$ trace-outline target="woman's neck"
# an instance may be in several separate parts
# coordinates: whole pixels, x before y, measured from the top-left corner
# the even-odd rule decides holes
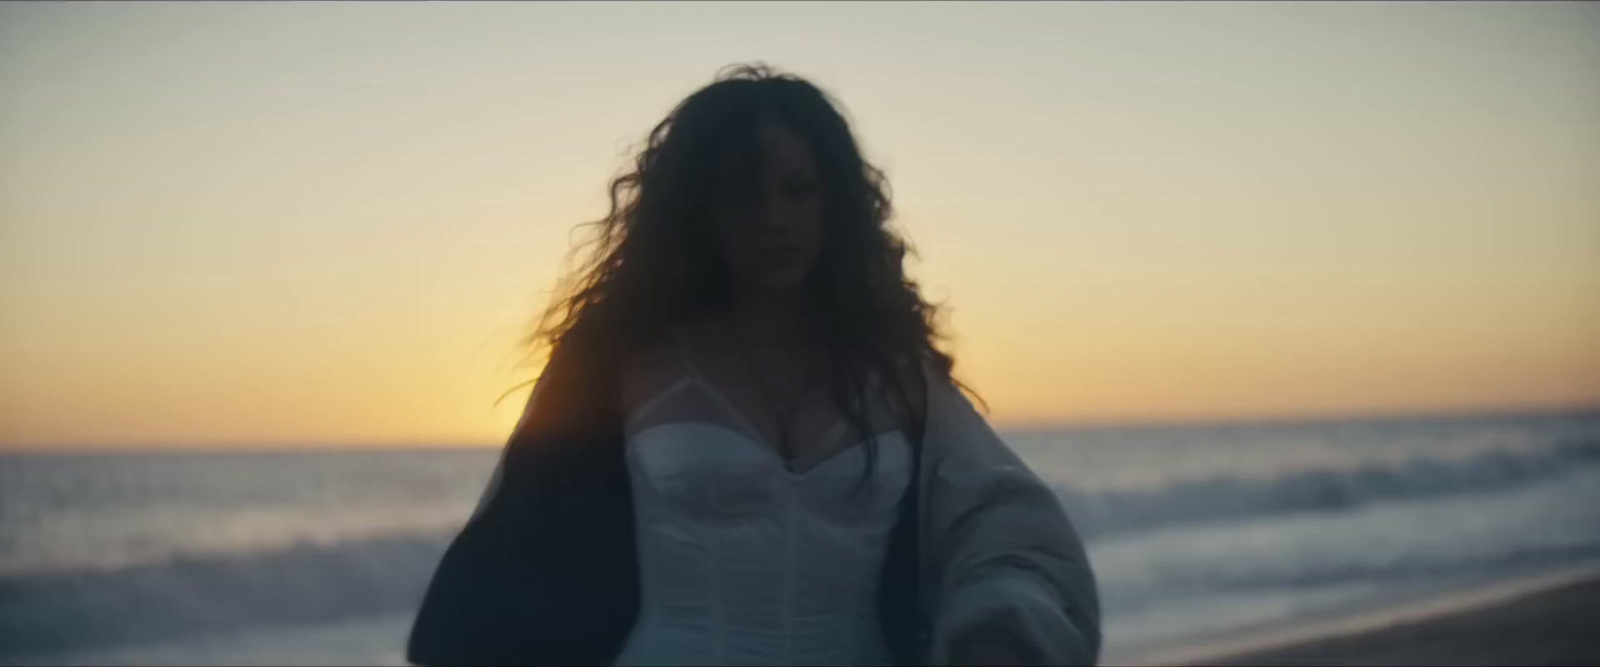
[[[803,345],[811,339],[811,332],[803,297],[798,290],[781,292],[769,291],[748,291],[736,294],[727,312],[727,323],[735,334],[759,346],[789,349]]]

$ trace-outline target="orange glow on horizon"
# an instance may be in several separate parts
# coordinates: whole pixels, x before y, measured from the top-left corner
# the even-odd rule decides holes
[[[921,256],[909,266],[931,300],[947,304],[958,373],[989,401],[995,426],[1600,409],[1600,135],[1600,4],[750,4],[728,3],[104,4],[0,3],[0,323],[0,449],[156,447],[497,446],[518,420],[528,388],[493,402],[537,370],[520,366],[516,342],[558,278],[574,225],[604,213],[606,183],[656,121],[724,64],[758,59],[811,78],[843,102],[867,156],[890,175],[899,224]]]

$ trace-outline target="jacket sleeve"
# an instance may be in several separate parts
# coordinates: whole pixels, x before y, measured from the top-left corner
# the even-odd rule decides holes
[[[928,429],[924,443],[926,494],[925,515],[930,599],[934,601],[929,661],[935,664],[952,664],[951,647],[968,636],[1002,637],[1022,652],[1028,664],[1094,664],[1101,645],[1097,589],[1085,551],[1056,494],[1002,441],[964,395],[952,383],[930,382]]]
[[[503,453],[497,462],[489,480],[469,520],[476,519],[482,515],[490,502],[501,490],[506,473],[506,457]],[[540,391],[547,383],[542,375],[535,382],[521,414],[508,439],[508,443],[513,442],[529,427],[534,411],[535,402],[540,395]]]
[[[428,585],[407,641],[406,661],[419,665],[599,664],[609,659],[631,626],[637,598],[632,537],[631,503],[626,491],[626,471],[612,457],[593,453],[618,449],[612,434],[576,435],[537,433],[528,428],[533,396],[522,420],[514,430],[478,507],[444,553]],[[543,375],[533,394],[546,385]]]

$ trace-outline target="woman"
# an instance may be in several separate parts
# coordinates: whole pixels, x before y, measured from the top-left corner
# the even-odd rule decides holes
[[[417,663],[802,664],[1049,664],[1094,662],[1100,641],[1094,582],[1080,543],[1053,495],[996,436],[959,390],[950,357],[936,348],[935,312],[901,270],[906,246],[887,226],[890,207],[882,174],[863,161],[846,121],[823,92],[802,79],[758,67],[737,67],[683,101],[651,134],[632,171],[611,183],[611,213],[599,223],[598,247],[569,290],[546,311],[532,341],[551,345],[550,356],[480,508],[444,557],[413,628],[408,656]]]

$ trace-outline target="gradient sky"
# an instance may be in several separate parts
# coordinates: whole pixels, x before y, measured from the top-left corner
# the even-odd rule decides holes
[[[534,371],[518,365],[517,338],[559,274],[573,225],[604,213],[604,184],[655,122],[726,63],[758,59],[812,78],[843,101],[869,158],[887,169],[926,295],[949,306],[959,373],[988,398],[997,427],[1084,422],[1539,410],[1600,407],[1600,4],[1517,4],[711,3],[0,4],[0,447],[22,448],[439,443],[500,445],[527,394],[493,400]]]

